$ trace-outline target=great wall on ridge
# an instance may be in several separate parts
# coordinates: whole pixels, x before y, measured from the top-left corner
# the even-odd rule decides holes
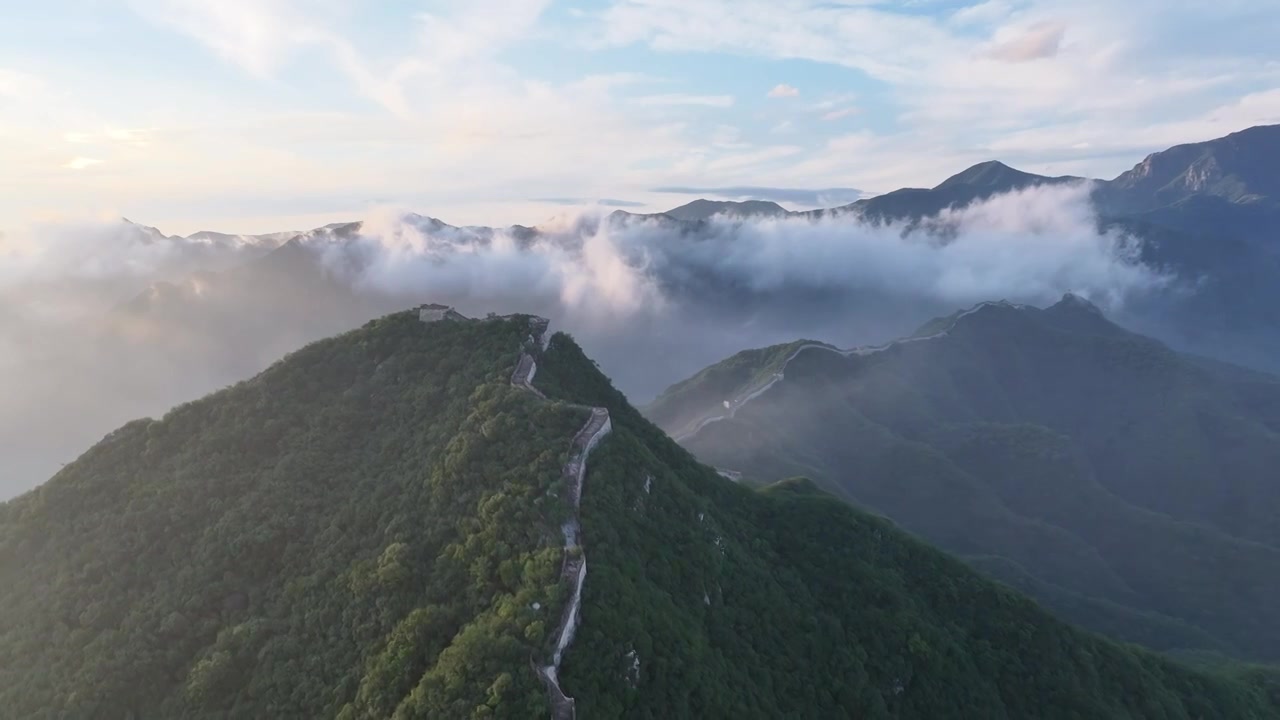
[[[560,577],[571,589],[570,599],[554,632],[556,643],[549,663],[536,666],[536,672],[547,687],[552,720],[576,720],[575,700],[564,693],[560,685],[558,674],[564,653],[571,645],[581,620],[582,593],[587,571],[587,559],[581,531],[580,508],[589,454],[613,428],[607,408],[571,404],[567,407],[589,411],[590,417],[571,440],[569,458],[561,470],[568,488],[572,514],[561,526],[564,553]],[[537,372],[537,363],[532,351],[547,349],[549,320],[530,315],[530,335],[523,346],[510,381],[512,386],[526,391],[546,401],[546,396],[531,384]],[[424,305],[419,308],[419,319],[425,323],[464,318],[451,308],[443,305]]]

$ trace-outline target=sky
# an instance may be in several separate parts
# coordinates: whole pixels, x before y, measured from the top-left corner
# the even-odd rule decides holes
[[[1153,151],[1280,120],[1280,63],[1273,49],[1280,26],[1280,4],[1255,0],[1023,0],[468,0],[46,0],[7,6],[0,27],[0,231],[33,223],[122,216],[180,234],[205,229],[249,233],[297,230],[362,216],[370,207],[403,206],[458,224],[535,224],[585,205],[660,211],[699,196],[775,199],[792,208],[837,204],[904,186],[930,186],[976,162],[995,158],[1032,172],[1112,177]]]

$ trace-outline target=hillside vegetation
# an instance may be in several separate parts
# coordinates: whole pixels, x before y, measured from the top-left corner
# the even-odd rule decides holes
[[[556,335],[543,353],[530,341],[530,318],[422,323],[405,312],[295,353],[252,380],[115,432],[38,489],[0,507],[0,715],[27,718],[529,718],[549,715],[548,695],[536,675],[565,600],[560,525],[570,514],[561,470],[586,405],[607,407],[615,428],[591,456],[580,513],[588,565],[580,628],[559,676],[583,718],[797,717],[924,718],[1269,718],[1280,712],[1280,687],[1267,671],[1230,667],[1200,672],[1066,626],[1027,599],[876,518],[826,496],[811,482],[794,479],[758,492],[723,480],[640,416],[566,335]],[[537,355],[536,385],[550,400],[510,385],[522,347]]]
[[[558,524],[567,510],[556,494],[569,439],[582,423],[582,413],[539,401],[507,384],[528,325],[520,321],[422,323],[406,312],[297,352],[253,380],[173,410],[161,420],[139,420],[118,430],[37,490],[0,506],[0,715],[16,718],[240,718],[531,717],[546,711],[544,689],[527,667],[556,623],[562,597]]]
[[[581,513],[593,568],[584,592],[584,624],[562,675],[584,718],[724,717],[729,718],[1194,718],[1265,717],[1280,710],[1280,687],[1270,672],[1230,667],[1201,675],[1165,659],[1082,632],[1056,620],[1031,601],[877,518],[827,495],[806,479],[791,479],[757,491],[727,481],[689,455],[631,408],[566,335],[553,337],[536,383],[552,396],[609,408],[615,431],[595,454]]]
[[[1191,358],[1115,326],[1084,301],[1071,297],[1046,310],[993,302],[931,323],[910,339],[876,352],[839,353],[809,348],[787,365],[783,382],[683,441],[704,461],[764,483],[802,473],[849,502],[877,511],[996,577],[1032,594],[1062,617],[1116,637],[1165,651],[1195,649],[1267,661],[1280,660],[1280,526],[1280,489],[1273,470],[1280,462],[1280,381],[1267,375]],[[690,414],[715,412],[720,399],[700,398],[687,384],[674,386],[654,407],[679,406]],[[725,362],[745,376],[736,358]]]

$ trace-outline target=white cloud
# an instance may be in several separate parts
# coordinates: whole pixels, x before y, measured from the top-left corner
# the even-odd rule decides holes
[[[564,309],[614,321],[687,302],[670,283],[677,277],[701,277],[707,282],[765,293],[800,289],[875,294],[961,306],[993,298],[1038,303],[1057,300],[1065,291],[1078,292],[1109,308],[1120,307],[1131,295],[1164,286],[1169,279],[1139,263],[1133,245],[1124,235],[1098,232],[1087,183],[1022,190],[944,212],[926,226],[948,228],[948,240],[903,226],[871,226],[848,214],[820,219],[713,220],[696,242],[671,243],[664,224],[640,219],[618,224],[596,214],[566,217],[525,249],[502,231],[484,241],[457,229],[426,230],[410,215],[390,209],[368,215],[357,244],[331,245],[329,259],[333,268],[360,268],[348,277],[359,287],[400,294],[431,288],[442,297],[560,304]]]
[[[387,62],[374,62],[340,31],[345,19],[359,8],[336,0],[220,0],[214,3],[203,0],[129,0],[133,8],[143,16],[188,35],[227,60],[262,78],[271,76],[306,49],[315,48],[327,54],[334,66],[350,80],[361,94],[393,112],[404,114],[411,112],[406,86],[416,81],[447,82],[488,70],[488,60],[499,49],[526,36],[550,0],[479,0],[455,6],[448,13],[422,13],[417,16],[417,44],[411,53]]]
[[[179,32],[198,47],[252,74],[248,93],[201,87],[197,72],[190,87],[157,94],[149,78],[121,77],[119,103],[98,104],[63,76],[41,80],[0,70],[0,149],[22,182],[0,180],[0,214],[106,208],[174,223],[227,226],[225,218],[328,217],[360,212],[372,202],[399,202],[443,215],[534,222],[547,208],[521,203],[528,197],[634,197],[633,191],[665,184],[893,187],[931,184],[975,161],[997,157],[1028,169],[1063,168],[1082,173],[1108,173],[1161,146],[1220,135],[1250,124],[1276,120],[1265,91],[1280,84],[1280,65],[1228,46],[1226,23],[1263,30],[1280,15],[1241,0],[1221,0],[1212,7],[1141,0],[1118,5],[1104,0],[995,0],[931,14],[892,3],[807,0],[619,0],[606,12],[586,12],[566,26],[563,15],[546,13],[547,0],[486,0],[476,3],[426,3],[427,13],[379,26],[350,22],[361,7],[350,0],[132,0],[129,4],[154,22],[145,32]],[[576,32],[686,55],[692,66],[708,53],[804,59],[844,67],[871,85],[856,98],[805,86],[800,102],[745,108],[694,72],[665,87],[672,79],[617,73],[566,81],[541,79],[507,54],[547,42],[559,43]],[[868,146],[864,135],[832,137],[844,125],[819,120],[847,118],[856,110],[880,130]],[[300,80],[334,91],[309,94],[305,111],[284,91]],[[1207,28],[1193,50],[1172,53],[1187,25]],[[104,161],[96,171],[69,174],[64,166],[74,156]],[[800,77],[767,92],[792,98]],[[740,128],[734,135],[708,127],[720,121]],[[352,93],[373,101],[351,104]]]
[[[673,237],[660,221],[606,222],[597,214],[564,217],[529,246],[500,231],[487,241],[457,228],[439,231],[402,212],[378,208],[366,214],[360,238],[321,248],[354,293],[295,292],[259,286],[221,292],[196,277],[179,283],[157,313],[109,312],[156,277],[188,263],[190,246],[120,222],[43,225],[0,242],[0,371],[24,381],[0,397],[0,447],[11,472],[0,479],[0,498],[34,484],[90,443],[129,418],[162,412],[171,405],[251,375],[281,354],[317,337],[356,326],[369,317],[426,300],[449,302],[472,314],[520,311],[544,314],[575,335],[610,374],[638,399],[745,345],[771,344],[809,335],[846,343],[901,334],[929,317],[994,297],[1036,303],[1052,301],[1069,289],[1111,307],[1166,280],[1136,262],[1123,236],[1097,234],[1086,187],[1056,187],[1010,194],[945,214],[938,220],[955,231],[948,241],[898,226],[867,226],[848,215],[823,219],[711,220],[697,239]],[[817,293],[827,313],[793,299]]]
[[[890,13],[877,8],[791,0],[776,3],[771,0],[689,0],[624,0],[614,3],[602,17],[604,40],[615,44],[648,43],[658,50],[744,53],[782,58],[806,59],[858,68],[876,77],[890,79],[914,75],[946,45],[956,45],[929,17]]]
[[[636,97],[632,100],[635,104],[647,106],[699,106],[725,108],[730,107],[734,104],[734,97],[727,95],[662,94]]]
[[[173,28],[205,45],[227,61],[235,64],[256,75],[267,77],[302,47],[332,41],[333,37],[321,29],[322,18],[333,15],[333,3],[326,0],[220,0],[216,2],[201,0],[127,0],[135,11],[153,21]]]
[[[0,68],[0,97],[9,97],[21,99],[28,97],[39,91],[43,86],[42,81],[33,75],[5,68]]]
[[[102,160],[83,156],[77,156],[64,164],[63,167],[73,170],[82,170],[102,163]]]
[[[620,225],[604,222],[603,210],[564,216],[558,223],[541,225],[544,236],[526,248],[499,230],[490,242],[464,229],[435,230],[410,213],[387,206],[367,211],[358,240],[325,246],[335,267],[358,268],[352,282],[392,292],[413,292],[423,285],[493,297],[548,292],[572,305],[582,295],[571,287],[582,275],[613,311],[632,311],[654,300],[661,271],[702,264],[711,274],[731,276],[761,290],[794,283],[806,287],[874,287],[926,295],[957,304],[1000,296],[1043,301],[1076,287],[1114,298],[1157,281],[1146,269],[1135,265],[1122,236],[1097,234],[1087,183],[1014,192],[943,213],[929,226],[951,226],[954,238],[944,245],[902,227],[866,226],[850,214],[821,220],[795,219],[720,222],[707,229],[706,243],[668,243],[666,226],[643,221]],[[0,240],[0,290],[62,279],[147,281],[189,266],[192,251],[208,252],[208,248],[118,221],[42,224]],[[248,246],[232,245],[226,252],[240,252]],[[355,264],[338,259],[359,256]]]
[[[195,270],[221,270],[243,260],[245,253],[262,247],[255,238],[231,238],[219,243],[166,235],[155,229],[105,215],[98,218],[87,216],[69,217],[20,226],[0,237],[0,293],[38,284],[57,285],[60,281],[120,282],[126,297],[158,279],[175,279]]]
[[[811,104],[810,109],[818,111],[827,111],[849,103],[856,99],[855,95],[851,93],[828,94],[823,100]]]
[[[420,14],[420,49],[418,54],[423,63],[439,70],[457,67],[461,61],[490,56],[495,51],[527,37],[549,5],[551,0],[475,0],[453,6],[450,13]]]
[[[393,112],[404,113],[407,109],[400,85],[402,77],[420,69],[420,63],[407,61],[389,69],[375,69],[347,38],[334,29],[351,9],[338,0],[220,0],[216,2],[201,0],[129,0],[130,6],[139,14],[155,23],[181,32],[207,47],[226,61],[237,65],[258,78],[269,78],[306,49],[317,49],[328,54],[331,61],[354,85],[359,93]],[[456,46],[445,42],[438,46],[446,50]],[[424,23],[429,23],[431,16],[424,16]]]
[[[0,191],[0,213],[19,208],[23,216],[68,207],[66,180],[35,169],[63,166],[67,154],[105,160],[113,173],[84,173],[72,204],[83,209],[117,209],[128,214],[158,218],[189,230],[208,224],[225,227],[207,208],[245,206],[243,217],[307,214],[296,207],[303,201],[315,215],[362,211],[370,202],[403,202],[444,214],[478,200],[502,213],[476,219],[534,221],[540,216],[511,218],[514,213],[545,211],[520,202],[534,185],[546,196],[607,197],[662,182],[661,167],[683,157],[702,135],[684,120],[701,109],[732,107],[732,95],[666,93],[635,96],[634,87],[658,80],[633,73],[596,74],[568,82],[543,82],[500,60],[503,50],[543,31],[538,26],[546,1],[506,0],[436,6],[432,13],[407,22],[399,51],[389,55],[335,33],[350,6],[335,0],[202,3],[191,0],[137,0],[132,6],[165,31],[176,30],[269,83],[288,83],[305,55],[310,68],[379,101],[379,106],[296,112],[248,112],[166,111],[141,105],[106,117],[83,105],[50,124],[0,134],[4,152],[24,168],[23,199]],[[160,119],[167,121],[142,130],[135,119]],[[254,192],[246,192],[245,172],[252,172]],[[735,148],[725,145],[708,154],[710,159]],[[56,148],[69,142],[79,146],[74,154]],[[322,109],[328,98],[315,98]]]
[[[1037,128],[1012,132],[988,145],[991,152],[1006,155],[1032,156],[1047,147],[1062,147],[1087,150],[1087,156],[1107,155],[1116,156],[1117,167],[1128,168],[1146,151],[1157,150],[1188,141],[1218,137],[1252,126],[1280,123],[1280,88],[1247,95],[1192,117],[1155,122],[1142,127],[1102,133],[1093,121],[1056,123]]]
[[[66,142],[74,144],[96,144],[105,145],[116,144],[137,147],[146,147],[150,142],[149,135],[155,131],[148,129],[104,128],[97,131],[69,131],[63,134],[63,138]]]
[[[1044,21],[1025,28],[1002,28],[987,48],[981,52],[983,56],[1007,62],[1025,62],[1053,57],[1058,54],[1066,28],[1064,23],[1050,21]]]
[[[847,291],[869,290],[905,297],[924,297],[960,306],[995,297],[1034,303],[1055,300],[1066,291],[1077,291],[1111,308],[1121,305],[1130,294],[1161,286],[1167,279],[1136,262],[1133,248],[1123,236],[1097,233],[1086,185],[1034,189],[1001,196],[941,215],[938,221],[955,229],[955,239],[941,244],[930,238],[905,233],[902,227],[871,227],[843,217],[821,221],[773,220],[742,224],[724,223],[715,239],[696,244],[680,262],[705,263],[718,274],[744,286],[763,291],[784,288],[843,288]]]
[[[893,128],[888,134],[913,137],[914,143],[891,143],[908,155],[891,158],[909,184],[922,182],[904,171],[930,164],[933,159],[916,157],[926,148],[939,154],[952,173],[971,155],[981,156],[998,140],[1032,128],[1071,123],[1081,134],[1068,145],[1041,147],[1025,161],[1037,163],[1077,158],[1081,141],[1100,148],[1113,135],[1132,136],[1153,125],[1193,118],[1221,103],[1221,97],[1260,91],[1280,83],[1280,64],[1267,61],[1271,52],[1264,27],[1278,28],[1280,12],[1239,1],[1176,4],[1146,0],[1117,4],[1108,0],[1014,0],[977,3],[947,15],[905,12],[892,3],[831,3],[815,0],[617,0],[598,17],[601,38],[614,45],[642,44],[658,52],[738,54],[776,59],[800,59],[848,68],[881,84],[885,92],[877,96],[875,112]],[[883,174],[866,162],[846,163],[843,174],[800,179],[804,182],[873,185],[862,173]],[[1188,32],[1212,40],[1187,47]],[[820,158],[805,158],[810,170],[821,164]],[[1209,137],[1193,134],[1178,139],[1183,142]]]
[[[710,142],[713,147],[731,150],[738,150],[751,147],[750,143],[744,141],[742,133],[738,127],[729,125],[718,125],[712,133]]]
[[[985,0],[987,1],[957,9],[950,17],[950,22],[957,25],[963,26],[992,24],[1006,18],[1013,12],[1015,3],[1008,0]]]
[[[821,116],[824,121],[832,121],[847,117],[858,113],[860,111],[857,108],[849,107],[839,109],[830,111]]]
[[[504,303],[544,307],[549,302],[579,316],[610,320],[663,304],[655,279],[646,274],[643,253],[627,253],[618,244],[618,234],[597,215],[566,216],[558,226],[543,225],[544,235],[531,244],[522,243],[502,230],[482,239],[464,230],[446,229],[440,231],[424,229],[412,215],[390,207],[372,211],[364,220],[360,235],[354,242],[334,244],[325,250],[325,261],[359,290],[410,296],[428,287],[436,297],[479,303]]]
[[[699,153],[691,153],[683,159],[676,161],[664,177],[681,184],[687,180],[726,178],[736,178],[745,174],[750,176],[759,172],[767,173],[769,168],[779,161],[794,157],[802,153],[804,148],[794,145],[774,145],[753,148],[710,156]]]
[[[788,98],[800,96],[800,91],[795,87],[785,83],[776,85],[768,92],[767,96],[771,98]]]

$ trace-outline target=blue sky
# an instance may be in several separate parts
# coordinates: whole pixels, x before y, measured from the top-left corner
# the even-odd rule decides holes
[[[464,3],[415,0],[49,0],[6,8],[0,45],[0,229],[51,219],[125,216],[180,233],[209,227],[241,233],[294,229],[360,216],[372,205],[395,204],[458,223],[536,223],[567,208],[566,201],[605,199],[661,210],[690,198],[656,188],[781,188],[780,197],[831,197],[828,187],[880,192],[903,186],[929,186],[975,162],[996,158],[1030,171],[1112,177],[1152,150],[1280,120],[1280,66],[1272,47],[1280,28],[1280,5],[1249,0],[988,0],[814,1],[806,0],[473,0]]]

